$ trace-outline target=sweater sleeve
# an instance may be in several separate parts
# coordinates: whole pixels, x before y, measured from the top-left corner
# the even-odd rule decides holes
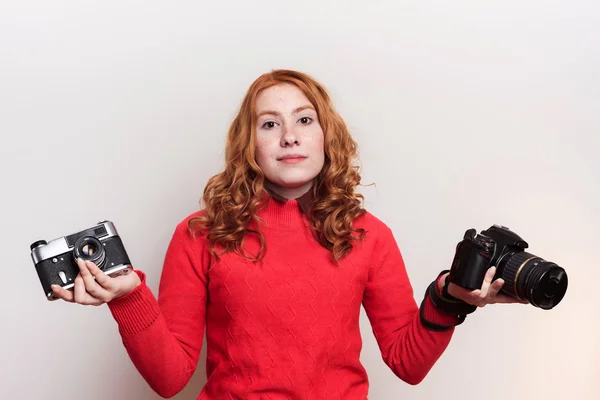
[[[369,319],[384,362],[402,380],[412,385],[420,383],[426,376],[448,346],[455,328],[440,332],[426,329],[420,321],[419,310],[400,250],[389,227],[383,224],[378,232],[370,267],[368,280],[363,297],[363,306]],[[457,317],[438,310],[427,297],[424,303],[426,319],[434,323],[453,324],[457,322]]]
[[[117,323],[124,347],[133,363],[142,376],[153,390],[162,397],[172,397],[183,389],[195,371],[201,350],[205,327],[207,294],[207,279],[206,272],[209,259],[199,239],[192,242],[185,223],[180,223],[177,227],[165,255],[157,299],[146,284],[145,273],[135,269],[143,282],[130,293],[108,303],[109,309]]]

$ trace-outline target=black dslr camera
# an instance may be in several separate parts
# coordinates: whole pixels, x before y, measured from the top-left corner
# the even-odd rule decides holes
[[[466,289],[473,290],[481,288],[486,271],[492,266],[496,266],[496,271],[494,279],[502,278],[505,283],[500,291],[506,295],[526,301],[536,307],[547,310],[556,306],[563,298],[567,290],[568,280],[565,270],[556,264],[524,251],[529,245],[520,237],[505,226],[494,225],[478,234],[475,229],[466,230],[463,241],[458,243],[449,276],[449,281]]]
[[[43,240],[36,241],[30,245],[32,259],[47,299],[51,301],[58,299],[51,290],[51,284],[57,284],[68,290],[73,290],[74,281],[79,272],[79,268],[76,262],[76,258],[80,258],[86,261],[93,261],[105,274],[114,277],[128,273],[133,269],[121,239],[113,223],[105,220],[90,228],[47,242]]]

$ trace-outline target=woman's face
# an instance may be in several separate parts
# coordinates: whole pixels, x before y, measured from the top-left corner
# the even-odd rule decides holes
[[[267,178],[267,187],[286,198],[293,199],[299,197],[310,189],[313,180],[322,170],[324,163],[324,137],[315,108],[301,90],[292,84],[278,84],[262,91],[257,97],[256,104],[257,126],[256,159]]]

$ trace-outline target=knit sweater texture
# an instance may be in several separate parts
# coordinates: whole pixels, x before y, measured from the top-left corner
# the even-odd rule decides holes
[[[117,323],[123,344],[137,370],[153,390],[167,399],[182,391],[197,367],[206,329],[207,352],[206,369],[207,381],[197,398],[205,400],[222,399],[293,399],[364,400],[368,398],[369,380],[360,358],[362,341],[359,325],[361,305],[365,310],[384,362],[398,378],[414,386],[423,380],[449,344],[455,328],[441,332],[427,330],[420,321],[419,311],[400,250],[389,227],[368,212],[353,223],[366,230],[366,235],[338,265],[332,263],[329,251],[319,244],[309,229],[307,220],[297,200],[277,201],[269,197],[267,207],[260,212],[267,249],[264,260],[254,263],[235,253],[224,254],[216,261],[210,254],[206,236],[191,236],[187,228],[188,219],[203,211],[190,215],[177,225],[165,255],[157,298],[146,284],[146,273],[136,268],[142,283],[130,293],[107,304]],[[424,303],[426,318],[434,323],[453,324],[457,318],[438,310],[427,298]],[[248,235],[244,246],[255,255],[260,243],[255,235]]]

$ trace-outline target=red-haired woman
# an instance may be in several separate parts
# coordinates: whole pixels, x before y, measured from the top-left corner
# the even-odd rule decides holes
[[[433,278],[420,306],[416,303],[399,248],[389,227],[361,207],[362,196],[354,192],[361,179],[355,161],[357,147],[323,86],[308,75],[295,71],[277,70],[261,75],[250,87],[228,133],[225,170],[210,179],[203,193],[204,207],[178,223],[166,253],[157,299],[146,284],[143,271],[111,279],[95,266],[81,262],[73,293],[55,287],[55,293],[66,301],[89,305],[108,304],[131,359],[151,388],[163,397],[171,397],[183,389],[196,369],[206,328],[207,342],[207,381],[198,399],[322,399],[365,400],[368,395],[368,377],[359,359],[362,343],[359,327],[360,306],[364,306],[385,363],[400,379],[412,385],[421,382],[449,344],[455,326],[463,321],[466,313],[490,303],[515,301],[498,293],[503,280],[490,284],[494,270],[489,270],[481,290],[469,291],[451,284],[445,287],[445,271]],[[463,312],[450,312],[457,298],[470,308]]]

